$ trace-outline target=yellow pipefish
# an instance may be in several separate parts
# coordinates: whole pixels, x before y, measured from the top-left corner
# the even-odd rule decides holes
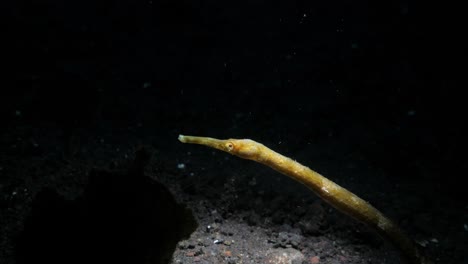
[[[184,143],[198,144],[203,145],[223,151],[242,158],[252,160],[264,164],[285,175],[290,177],[306,186],[328,203],[340,211],[366,224],[374,229],[382,236],[387,239],[401,251],[404,257],[412,263],[419,264],[428,264],[429,262],[420,252],[415,244],[398,226],[370,204],[346,189],[326,178],[320,174],[301,164],[270,149],[262,144],[249,139],[229,139],[223,140],[206,137],[189,136],[179,135],[178,139]]]

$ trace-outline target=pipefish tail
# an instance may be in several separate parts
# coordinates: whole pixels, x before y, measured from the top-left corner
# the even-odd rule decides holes
[[[411,264],[428,264],[432,263],[426,257],[422,255],[417,246],[396,224],[367,202],[351,192],[309,168],[295,161],[272,150],[260,143],[249,139],[226,139],[224,140],[206,137],[191,136],[179,135],[178,140],[184,143],[197,144],[202,145],[223,151],[241,158],[255,161],[263,164],[305,185],[326,202],[340,211],[369,226],[385,239],[391,242]]]

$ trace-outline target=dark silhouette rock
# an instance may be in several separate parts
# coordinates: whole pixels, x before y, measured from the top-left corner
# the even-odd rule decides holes
[[[45,189],[38,194],[34,202],[31,216],[27,219],[24,231],[18,242],[17,251],[17,262],[21,264],[28,263],[140,263],[167,263],[171,256],[177,242],[191,233],[196,228],[196,223],[190,211],[176,202],[171,194],[163,185],[144,176],[143,168],[149,158],[148,154],[143,151],[139,151],[135,162],[128,173],[119,173],[95,170],[90,172],[89,183],[82,197],[74,201],[68,201],[51,189]]]

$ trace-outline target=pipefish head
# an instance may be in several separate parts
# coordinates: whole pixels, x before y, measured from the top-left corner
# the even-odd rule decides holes
[[[222,140],[208,137],[204,137],[190,136],[179,135],[179,140],[184,143],[188,143],[204,145],[213,148],[235,155],[241,158],[253,160],[257,160],[260,150],[263,145],[252,140],[248,139],[228,139]]]

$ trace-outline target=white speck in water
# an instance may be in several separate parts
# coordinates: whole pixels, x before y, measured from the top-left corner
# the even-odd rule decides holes
[[[16,110],[15,113],[16,116],[21,116],[22,112],[20,110]]]
[[[181,163],[180,162],[177,166],[178,169],[185,169],[185,164]]]
[[[143,84],[143,88],[145,89],[151,87],[151,82],[146,82]]]
[[[252,178],[249,182],[248,184],[251,186],[255,186],[257,182],[256,183],[256,178]]]
[[[420,245],[422,247],[426,247],[428,245],[428,241],[423,239],[424,240],[417,240],[416,243]]]
[[[415,116],[416,115],[416,111],[414,110],[409,110],[407,113],[408,116]]]
[[[467,231],[468,231],[468,224],[464,224],[464,230]]]

